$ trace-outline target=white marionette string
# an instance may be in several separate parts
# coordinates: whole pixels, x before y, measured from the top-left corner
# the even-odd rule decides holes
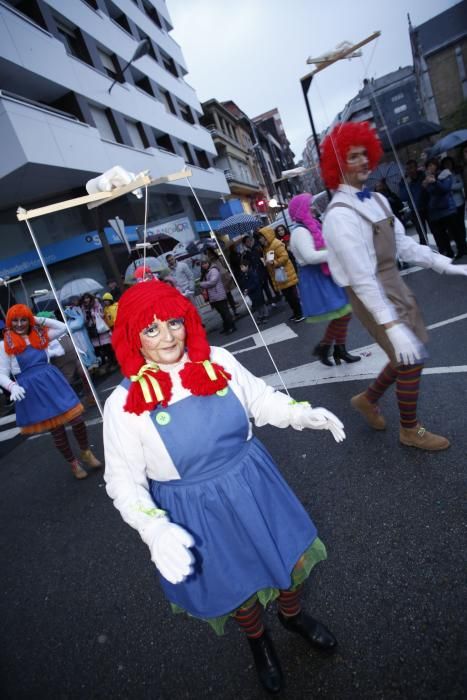
[[[147,239],[147,229],[148,207],[148,187],[146,183],[145,188],[145,196],[144,217],[143,240],[144,244],[143,255],[143,280],[147,279],[146,278],[146,274],[145,270],[146,266],[146,261],[147,253],[146,255],[147,245],[146,247]]]
[[[247,303],[244,295],[239,285],[222,248],[217,239],[202,205],[188,178],[186,178],[189,187],[199,207],[203,217],[208,227],[211,238],[220,251],[225,264],[232,278],[248,312],[259,335],[276,373],[286,394],[291,398],[287,386],[275,361],[267,343],[257,323],[253,313],[250,307]]]
[[[25,221],[34,244],[39,258],[47,278],[49,284],[58,306],[77,356],[82,369],[85,375],[102,419],[103,415],[103,410],[99,398],[95,389],[87,368],[78,349],[71,330],[68,324],[67,318],[51,276],[46,262],[43,256],[31,225],[28,218],[26,216]]]

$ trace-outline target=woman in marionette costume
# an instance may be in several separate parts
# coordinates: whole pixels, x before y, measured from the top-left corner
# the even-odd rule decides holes
[[[0,385],[10,393],[16,409],[16,421],[23,434],[27,435],[50,431],[56,447],[71,467],[73,475],[78,479],[86,478],[88,474],[73,453],[65,429],[65,424],[70,425],[80,448],[80,459],[92,469],[102,466],[90,449],[85,424],[82,417],[84,409],[77,396],[61,372],[48,362],[47,349],[50,341],[59,337],[67,330],[65,324],[54,319],[34,317],[30,308],[18,303],[8,310],[3,343],[0,343]]]
[[[105,479],[108,493],[125,521],[140,533],[158,570],[163,591],[176,612],[181,610],[209,622],[219,634],[230,616],[245,630],[262,686],[276,693],[283,683],[279,662],[262,621],[262,606],[277,598],[279,619],[287,629],[303,636],[310,645],[332,652],[337,642],[325,626],[301,610],[301,587],[315,564],[326,558],[325,549],[310,518],[280,474],[268,451],[252,434],[250,419],[258,426],[269,424],[281,427],[329,429],[338,443],[345,438],[342,423],[328,410],[293,401],[285,394],[279,393],[246,370],[226,349],[209,346],[200,318],[193,304],[172,287],[160,281],[149,281],[136,285],[121,296],[112,342],[125,379],[108,398],[104,411]]]

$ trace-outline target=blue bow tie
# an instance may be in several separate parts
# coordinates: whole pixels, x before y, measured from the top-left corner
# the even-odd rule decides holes
[[[371,192],[369,189],[365,187],[360,191],[356,193],[356,194],[359,199],[359,200],[363,202],[366,198],[370,199],[371,197]]]

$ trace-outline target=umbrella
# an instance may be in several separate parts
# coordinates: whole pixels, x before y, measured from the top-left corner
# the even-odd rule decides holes
[[[158,272],[167,268],[166,256],[165,254],[158,257],[158,258],[151,256],[146,257],[145,262],[146,266],[153,272]],[[140,258],[133,261],[128,267],[125,273],[125,283],[130,284],[135,281],[135,270],[144,264],[144,258]]]
[[[232,238],[248,234],[257,229],[261,224],[259,218],[255,216],[247,214],[236,214],[223,221],[217,228],[217,232],[222,235],[227,235]]]
[[[417,142],[440,131],[442,126],[433,122],[422,120],[419,121],[411,122],[397,127],[391,130],[391,137],[395,147],[399,147]],[[384,131],[382,137],[385,147],[388,146],[388,140]]]
[[[103,286],[95,280],[90,278],[80,278],[82,279],[73,280],[65,284],[58,293],[60,301],[64,301],[73,297],[79,297],[86,293],[93,294],[103,289]]]
[[[450,133],[445,136],[438,141],[429,151],[429,156],[432,157],[440,154],[446,151],[450,150],[467,142],[467,129],[462,129]]]
[[[391,191],[395,194],[399,194],[399,184],[402,178],[402,175],[396,162],[392,161],[387,163],[382,163],[375,168],[371,173],[366,184],[370,190],[374,190],[377,184],[380,180],[384,180]]]

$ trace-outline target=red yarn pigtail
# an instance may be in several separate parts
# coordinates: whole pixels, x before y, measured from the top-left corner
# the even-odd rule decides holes
[[[172,381],[169,374],[156,368],[149,369],[147,365],[143,365],[137,374],[130,377],[131,383],[124,408],[125,411],[139,415],[145,411],[153,411],[158,405],[167,406],[172,394]]]
[[[187,389],[194,395],[204,396],[211,395],[222,389],[226,388],[231,376],[224,368],[216,363],[212,363],[208,360],[198,362],[187,362],[182,369],[179,374],[181,381],[183,387]]]

